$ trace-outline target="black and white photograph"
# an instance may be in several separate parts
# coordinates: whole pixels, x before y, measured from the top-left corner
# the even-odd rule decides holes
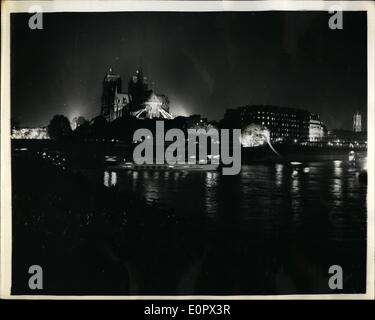
[[[77,1],[57,1],[2,1],[1,142],[1,293],[3,297],[76,297],[158,298],[210,297],[250,299],[257,296],[272,297],[374,299],[374,89],[374,3],[316,1],[308,5],[303,1],[285,1],[283,7],[275,1]]]

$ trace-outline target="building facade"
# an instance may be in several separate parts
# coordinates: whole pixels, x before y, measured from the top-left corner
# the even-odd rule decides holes
[[[322,142],[324,139],[326,130],[324,125],[317,114],[313,114],[310,116],[309,127],[309,142]]]
[[[358,112],[353,115],[353,131],[356,132],[360,132],[362,131],[361,122],[361,114]]]
[[[112,69],[109,69],[109,72],[105,76],[103,80],[102,89],[101,113],[101,114],[107,121],[111,121],[111,114],[113,114],[115,97],[118,92],[121,92],[122,83],[120,75],[113,74]]]
[[[113,102],[113,108],[110,109],[110,112],[109,121],[112,121],[120,117],[122,117],[122,115],[126,113],[127,109],[126,109],[130,102],[130,95],[126,93],[119,93],[116,89]]]
[[[104,78],[103,83],[101,114],[107,121],[113,121],[125,115],[132,115],[138,118],[159,118],[170,119],[174,118],[169,114],[169,100],[167,96],[160,94],[155,94],[152,90],[148,88],[147,78],[144,77],[141,70],[136,70],[135,74],[131,76],[128,85],[128,93],[122,93],[122,81],[120,76],[113,73],[111,68]]]
[[[314,139],[320,137],[323,133],[323,125],[317,116],[305,110],[300,109],[274,106],[268,106],[257,105],[253,106],[245,106],[234,109],[228,109],[225,114],[223,122],[224,127],[235,128],[244,128],[253,123],[269,130],[271,142],[305,142],[310,141],[310,133]]]

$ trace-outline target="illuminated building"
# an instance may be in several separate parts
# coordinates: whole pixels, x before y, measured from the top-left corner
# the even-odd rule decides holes
[[[361,124],[361,114],[358,112],[353,115],[353,131],[356,132],[360,132],[362,131]]]
[[[309,141],[312,142],[320,142],[324,139],[325,133],[324,135],[325,129],[325,128],[322,122],[320,121],[319,116],[320,115],[313,114],[315,115],[311,115],[309,123]]]
[[[11,139],[49,139],[48,133],[46,128],[22,128],[20,129],[13,129],[12,132]]]
[[[169,108],[166,107],[168,103],[165,96],[153,94],[155,93],[151,93],[149,97],[144,101],[140,104],[138,110],[130,113],[138,118],[147,118],[151,119],[154,118],[173,119],[173,116],[168,112]]]
[[[109,121],[112,121],[114,106],[115,98],[118,92],[121,92],[121,77],[118,75],[112,73],[111,67],[106,75],[103,80],[102,101],[101,111],[101,115]]]
[[[267,129],[266,129],[259,125],[255,124],[250,124],[242,130],[241,135],[241,145],[244,147],[253,147],[260,146],[265,144],[267,140],[267,136],[269,133],[267,134]]]
[[[149,118],[155,118],[172,119],[173,117],[169,112],[169,100],[167,96],[159,94],[155,94],[152,90],[148,88],[147,77],[144,77],[141,70],[136,70],[136,72],[130,79],[128,83],[128,93],[122,93],[122,83],[120,75],[113,74],[111,68],[104,78],[103,83],[103,89],[101,115],[108,121],[113,121],[124,115],[132,115],[140,119]]]
[[[259,125],[255,124],[251,124],[242,130],[241,135],[241,145],[246,148],[247,147],[255,147],[263,145],[267,143],[271,149],[275,154],[279,155],[279,154],[274,148],[271,143],[270,138],[270,133],[268,129]]]
[[[120,117],[124,114],[125,114],[127,106],[128,106],[130,101],[130,97],[129,94],[125,93],[119,93],[116,87],[113,103],[113,108],[110,109],[110,114],[109,121],[112,121]]]
[[[300,109],[272,106],[245,106],[234,109],[228,109],[225,114],[222,124],[224,127],[235,128],[244,128],[251,124],[257,124],[268,130],[270,134],[270,141],[277,142],[293,142],[293,143],[309,141],[310,127],[311,114],[307,111]]]

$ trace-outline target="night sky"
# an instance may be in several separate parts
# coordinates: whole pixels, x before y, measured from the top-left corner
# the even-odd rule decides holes
[[[54,114],[63,114],[71,118],[81,115],[90,119],[100,113],[102,81],[109,67],[122,76],[124,93],[126,92],[128,79],[141,64],[149,82],[155,82],[155,92],[169,95],[172,113],[178,115],[200,114],[212,120],[218,120],[223,117],[225,109],[254,104],[270,104],[300,108],[319,114],[329,129],[338,128],[351,129],[353,112],[360,111],[366,120],[367,108],[367,46],[366,13],[354,12],[344,14],[344,30],[330,30],[327,22],[331,15],[325,12],[199,13],[139,13],[55,13],[43,14],[44,30],[29,30],[28,25],[29,14],[13,14],[11,23],[12,87],[12,116],[19,120],[22,126],[46,126]]]

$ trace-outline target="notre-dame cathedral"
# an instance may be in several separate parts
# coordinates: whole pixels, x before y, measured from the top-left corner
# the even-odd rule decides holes
[[[157,118],[172,119],[173,117],[169,112],[169,100],[167,96],[154,93],[153,90],[148,88],[147,78],[143,76],[141,69],[136,70],[136,72],[129,80],[127,93],[122,93],[122,81],[120,75],[114,74],[111,68],[104,78],[103,83],[101,114],[108,121],[112,121],[124,115],[132,115],[138,118]]]

